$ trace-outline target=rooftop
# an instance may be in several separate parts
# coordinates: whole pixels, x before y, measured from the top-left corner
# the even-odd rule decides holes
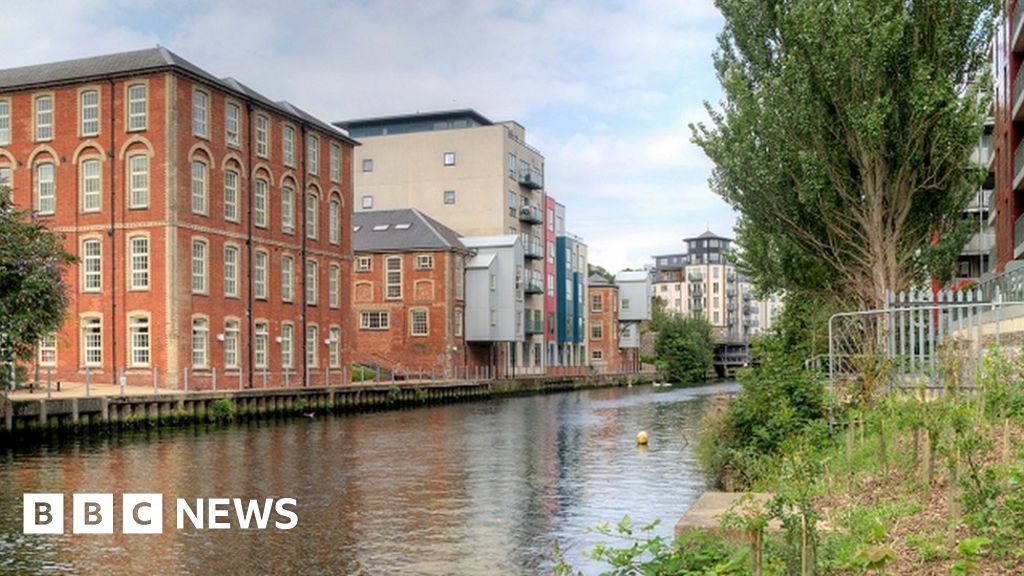
[[[466,251],[466,247],[463,243],[458,233],[415,209],[398,209],[357,212],[353,214],[353,251],[358,252],[379,252],[421,250],[455,250]]]
[[[153,48],[5,69],[0,70],[0,92],[31,89],[87,82],[109,78],[116,78],[163,71],[172,70],[254,102],[260,106],[300,120],[340,139],[345,139],[357,145],[335,127],[314,117],[288,102],[276,102],[232,78],[218,78],[164,47],[158,46]]]
[[[491,120],[472,109],[459,109],[453,110],[375,117],[347,120],[333,122],[334,126],[347,130],[351,134],[366,136],[467,128],[481,126],[490,126],[494,124]]]

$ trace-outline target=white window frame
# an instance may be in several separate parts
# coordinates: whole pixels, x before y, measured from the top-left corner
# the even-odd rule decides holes
[[[267,228],[267,221],[268,217],[267,210],[267,202],[269,191],[269,181],[261,177],[257,177],[254,182],[253,205],[253,225],[259,228]]]
[[[415,258],[415,270],[432,270],[434,267],[434,256],[430,254],[418,254]]]
[[[368,256],[358,256],[356,259],[356,272],[368,272],[372,271],[372,258]]]
[[[241,141],[241,108],[237,103],[228,101],[225,107],[225,141],[227,145],[236,148],[240,147]]]
[[[237,245],[231,244],[225,244],[224,249],[224,258],[223,262],[224,278],[223,282],[224,288],[224,296],[236,298],[239,296],[239,271],[240,249]]]
[[[335,325],[331,325],[328,330],[329,367],[334,368],[340,368],[341,366],[340,350],[341,338],[341,331],[339,326]]]
[[[341,147],[337,144],[332,142],[330,145],[330,179],[332,182],[339,183],[341,182]]]
[[[149,236],[142,234],[130,235],[127,240],[129,257],[129,290],[148,290],[150,286],[150,247]],[[135,243],[138,240],[142,241],[144,245]],[[140,246],[144,247],[145,251],[139,251]]]
[[[281,368],[289,370],[294,368],[294,323],[285,321],[281,325]]]
[[[82,316],[80,326],[82,353],[82,367],[98,367],[102,366],[103,360],[103,328],[102,316],[97,314],[91,314]]]
[[[192,104],[192,132],[194,136],[206,139],[209,139],[209,126],[210,94],[204,90],[198,89],[193,89]]]
[[[103,286],[102,275],[103,269],[102,252],[102,239],[95,237],[85,237],[81,243],[81,263],[82,279],[81,292],[102,292]],[[94,247],[96,251],[94,255],[89,252],[90,247]],[[90,283],[96,284],[91,286]]]
[[[193,238],[191,244],[191,292],[194,294],[208,294],[209,262],[209,244],[207,240],[200,238]]]
[[[319,195],[315,190],[311,189],[306,191],[305,202],[305,208],[304,221],[306,238],[314,240],[318,239],[319,229],[318,221],[319,211]]]
[[[79,170],[80,176],[81,213],[93,213],[102,211],[102,160],[97,157],[90,157],[82,160]],[[95,173],[90,173],[90,168],[95,168]]]
[[[309,323],[306,329],[306,368],[317,368],[319,365],[319,329],[318,325],[314,323]]]
[[[316,306],[318,302],[318,284],[319,270],[318,261],[311,259],[307,259],[305,266],[305,292],[306,304],[312,306]]]
[[[282,129],[282,140],[283,162],[286,166],[293,167],[295,166],[295,128],[289,124],[285,124]]]
[[[289,234],[294,233],[294,210],[295,188],[291,185],[283,185],[281,188],[281,225],[284,232]]]
[[[237,369],[241,368],[239,355],[241,336],[239,320],[234,318],[227,318],[224,322],[224,339],[223,343],[224,357],[224,365],[225,369]]]
[[[385,300],[401,300],[403,291],[402,280],[402,256],[389,256],[385,258]],[[397,266],[393,268],[391,263],[397,263]]]
[[[38,353],[37,358],[40,366],[49,367],[55,367],[57,364],[57,339],[55,333],[50,333],[42,336],[38,342],[37,351]]]
[[[410,309],[409,316],[410,336],[415,337],[425,337],[429,336],[429,311],[425,308],[418,307]]]
[[[193,158],[190,165],[191,171],[191,208],[193,214],[207,216],[209,203],[208,185],[209,181],[209,166],[207,162],[199,158]]]
[[[269,333],[269,323],[264,320],[257,320],[254,323],[253,349],[254,353],[254,367],[260,369],[266,369],[268,365]]]
[[[463,309],[457,307],[454,311],[454,333],[455,337],[462,337],[464,329],[464,314]]]
[[[82,90],[79,94],[79,135],[82,137],[91,137],[100,135],[100,91],[94,87]],[[95,103],[87,103],[86,98],[91,95],[95,97]]]
[[[444,152],[443,157],[443,166],[452,166],[456,165],[456,156],[455,152],[450,151],[448,152]]]
[[[147,155],[142,153],[130,155],[127,160],[128,168],[128,181],[129,185],[128,204],[128,209],[144,209],[148,208],[149,196],[149,159]]]
[[[128,363],[129,367],[147,367],[151,364],[152,358],[151,352],[152,342],[152,325],[149,316],[144,314],[131,314],[128,320],[128,331],[129,335],[128,342]],[[140,331],[144,328],[145,332]]]
[[[209,320],[204,316],[193,316],[191,326],[191,363],[193,368],[204,369],[209,367],[209,345],[210,339]]]
[[[336,245],[340,245],[341,241],[341,236],[342,204],[337,195],[332,195],[329,201],[329,209],[328,213],[329,217],[328,223],[329,231],[329,243]]]
[[[329,308],[340,308],[340,265],[336,264],[330,264],[329,269]]]
[[[294,298],[294,257],[289,254],[282,254],[281,288],[282,301],[287,302],[293,302]]]
[[[238,207],[240,175],[239,171],[230,168],[224,171],[223,186],[223,207],[224,217],[225,221],[240,222]]]
[[[319,138],[313,134],[307,135],[306,152],[306,161],[308,173],[315,176],[319,176]]]
[[[127,111],[128,121],[126,127],[126,131],[130,132],[146,130],[148,125],[148,86],[144,83],[134,83],[126,86],[127,100]],[[141,97],[136,93],[132,91],[137,88],[141,90]],[[139,111],[137,105],[141,104],[141,111]]]
[[[270,157],[270,118],[265,114],[259,112],[256,116],[255,127],[255,151],[257,156],[265,159]]]
[[[54,139],[55,129],[55,106],[53,94],[41,94],[33,97],[33,106],[34,110],[33,119],[33,135],[36,142],[50,141]],[[46,104],[45,108],[43,105],[44,101]]]
[[[56,162],[49,160],[38,162],[34,167],[35,209],[36,215],[54,215],[56,211],[56,200],[57,196],[56,185]],[[44,168],[48,168],[46,176],[44,179]]]
[[[360,312],[360,330],[389,330],[389,312],[385,310],[369,310]]]
[[[0,99],[0,146],[8,146],[11,142],[11,104],[10,100],[5,98],[6,99]]]
[[[361,200],[361,204],[362,208],[368,210],[373,208],[373,195],[363,195]]]
[[[253,256],[253,298],[259,300],[268,300],[268,282],[269,252],[265,250],[259,249],[254,251]]]

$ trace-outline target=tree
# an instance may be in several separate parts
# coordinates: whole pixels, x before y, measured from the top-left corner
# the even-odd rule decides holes
[[[15,210],[9,189],[0,186],[0,352],[1,359],[9,361],[14,358],[31,359],[35,344],[44,336],[53,333],[61,326],[69,300],[63,278],[64,267],[75,261],[75,257],[64,250],[61,237],[38,222],[30,221],[28,212]]]
[[[596,274],[600,276],[610,283],[614,283],[614,275],[602,266],[594,264],[588,263],[588,277]]]
[[[763,290],[807,293],[873,308],[883,307],[889,290],[902,290],[928,278],[947,278],[968,232],[959,215],[983,177],[968,159],[980,137],[987,100],[982,95],[987,78],[988,42],[998,4],[997,0],[836,0],[715,0],[726,21],[713,61],[726,96],[721,112],[707,105],[712,124],[691,126],[695,141],[715,163],[711,187],[739,212],[737,242],[744,247],[743,271]]]
[[[713,362],[714,345],[712,341],[711,324],[704,317],[683,317],[676,315],[670,315],[661,323],[655,344],[656,366],[672,380],[680,382],[696,382],[704,379]]]

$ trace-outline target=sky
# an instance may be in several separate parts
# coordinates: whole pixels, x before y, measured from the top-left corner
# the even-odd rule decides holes
[[[161,45],[215,75],[233,77],[273,99],[290,101],[326,121],[471,107],[492,120],[516,120],[526,128],[528,142],[545,154],[545,191],[567,206],[569,230],[586,240],[591,261],[613,271],[650,264],[652,255],[684,251],[681,240],[708,230],[731,237],[736,215],[707,185],[713,165],[691,141],[690,123],[707,120],[704,101],[718,107],[722,94],[710,59],[723,21],[711,0],[379,0],[179,0],[5,0],[0,35],[8,49],[0,52],[0,69]]]

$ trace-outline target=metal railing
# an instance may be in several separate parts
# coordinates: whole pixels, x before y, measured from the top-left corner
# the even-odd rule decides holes
[[[1014,178],[1015,190],[1018,183],[1018,180],[1021,176],[1022,170],[1024,170],[1024,138],[1018,142],[1014,155],[1014,171],[1013,176]]]

